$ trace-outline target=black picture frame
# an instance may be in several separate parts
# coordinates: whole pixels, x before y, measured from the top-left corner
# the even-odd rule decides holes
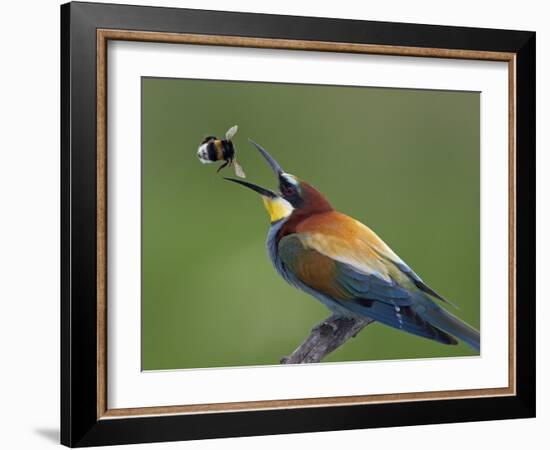
[[[61,6],[61,443],[70,447],[290,433],[535,417],[535,45],[536,37],[534,32],[301,17],[76,2]],[[516,55],[516,295],[516,394],[510,396],[348,405],[218,413],[147,416],[110,419],[98,418],[97,369],[98,353],[97,314],[97,218],[96,58],[98,29],[129,30],[365,44],[410,47],[510,52]]]

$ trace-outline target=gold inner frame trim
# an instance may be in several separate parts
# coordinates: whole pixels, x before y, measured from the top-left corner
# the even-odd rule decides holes
[[[207,413],[337,406],[412,401],[508,396],[516,394],[516,222],[516,154],[515,141],[516,119],[516,53],[452,49],[396,46],[333,42],[256,38],[233,36],[208,35],[105,29],[97,29],[97,38],[97,227],[97,419],[113,419],[125,417]],[[497,388],[404,393],[387,394],[238,402],[109,409],[107,403],[107,220],[107,46],[108,40],[113,40],[241,47],[387,55],[417,57],[428,57],[508,62],[509,84],[509,156],[509,231],[508,235],[509,257],[509,298],[508,387]]]

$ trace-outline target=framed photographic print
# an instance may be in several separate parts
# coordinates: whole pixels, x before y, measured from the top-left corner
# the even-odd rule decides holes
[[[62,99],[62,156],[61,441],[69,447],[530,417],[535,415],[535,205],[535,33],[528,32],[70,2],[61,7]]]

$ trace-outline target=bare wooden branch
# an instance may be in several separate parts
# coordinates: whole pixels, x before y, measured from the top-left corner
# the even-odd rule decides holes
[[[291,364],[314,363],[320,362],[327,355],[338,348],[351,338],[356,336],[363,328],[373,322],[373,319],[363,318],[344,318],[333,315],[313,328],[310,334],[290,356],[281,358],[281,364]]]

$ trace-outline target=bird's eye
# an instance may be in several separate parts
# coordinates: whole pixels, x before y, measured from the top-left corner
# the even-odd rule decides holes
[[[290,196],[294,195],[295,191],[295,188],[291,186],[286,186],[284,187],[283,188],[283,194],[286,196]]]

